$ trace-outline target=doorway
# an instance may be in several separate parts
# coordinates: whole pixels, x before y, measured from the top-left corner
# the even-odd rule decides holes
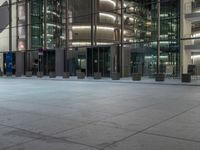
[[[111,52],[110,47],[95,47],[93,48],[88,48],[87,51],[87,76],[93,76],[95,72],[101,72],[102,76],[105,77],[110,77],[111,69]]]
[[[39,59],[40,65],[39,65],[40,67],[40,71],[44,73],[44,75],[49,75],[50,72],[55,72],[55,50],[47,50],[49,51],[44,51],[42,57],[41,55]]]

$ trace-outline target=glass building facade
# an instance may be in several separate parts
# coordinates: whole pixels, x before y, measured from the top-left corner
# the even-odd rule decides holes
[[[64,72],[68,72],[72,75],[76,75],[77,71],[83,72],[88,76],[93,76],[95,72],[101,72],[103,76],[107,77],[111,76],[113,72],[118,72],[125,77],[130,76],[134,73],[140,73],[144,76],[152,76],[156,73],[157,51],[157,22],[158,18],[157,11],[157,1],[153,0],[63,0],[18,0],[14,2],[7,1],[10,19],[12,22],[6,25],[8,44],[7,49],[0,47],[0,51],[2,56],[9,50],[16,54],[17,60],[24,60],[20,63],[22,69],[21,73],[31,72],[36,75],[38,71],[47,75],[51,72],[59,72],[56,74],[60,75]],[[169,73],[174,76],[178,76],[180,73],[180,0],[161,0],[161,5],[160,20],[161,26],[160,43],[161,47],[160,66],[160,70],[165,73]],[[5,68],[3,58],[1,58],[1,68]],[[0,39],[3,35],[1,29],[0,31]],[[12,11],[17,10],[16,16]]]

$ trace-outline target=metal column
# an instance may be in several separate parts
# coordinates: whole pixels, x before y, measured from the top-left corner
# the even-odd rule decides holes
[[[91,45],[93,48],[94,42],[94,0],[91,0]]]
[[[157,74],[161,73],[160,72],[160,0],[157,0],[157,15],[158,19],[157,24]]]
[[[12,0],[9,0],[9,51],[12,51]]]
[[[65,3],[65,20],[66,18],[65,33],[66,40],[65,44],[64,59],[64,72],[68,72],[69,70],[68,64],[67,63],[68,59],[68,55],[69,43],[69,16],[68,12],[69,6],[69,0],[66,0]]]
[[[121,44],[120,51],[120,73],[122,77],[124,73],[122,72],[124,72],[123,69],[124,71],[123,66],[124,66],[123,63],[123,53],[124,47],[123,49],[124,44],[123,46],[124,40],[123,42],[124,38],[124,8],[125,10],[124,5],[124,0],[121,0],[121,33],[120,46]]]
[[[44,15],[43,13],[44,17],[43,15],[44,23],[44,48],[46,51],[47,47],[47,0],[44,0]]]

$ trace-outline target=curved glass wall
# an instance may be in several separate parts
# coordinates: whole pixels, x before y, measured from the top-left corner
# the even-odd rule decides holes
[[[107,69],[100,72],[110,72],[110,74],[115,71],[120,72],[121,76],[130,76],[134,73],[140,73],[144,76],[151,76],[156,73],[157,47],[157,13],[156,0],[69,0],[33,0],[29,1],[21,0],[17,0],[17,5],[11,7],[18,10],[15,17],[15,27],[13,27],[13,36],[17,37],[12,39],[12,46],[21,51],[26,51],[27,70],[32,70],[34,64],[37,69],[40,59],[38,55],[38,49],[42,49],[48,51],[55,51],[59,49],[65,50],[64,54],[64,65],[65,71],[68,71],[75,75],[77,71],[83,70],[87,75],[92,75],[101,68],[106,68],[100,65],[105,63]],[[180,67],[180,22],[180,0],[161,0],[161,42],[161,55],[160,59],[161,65],[161,71],[167,73],[170,69],[171,75],[178,75]],[[46,62],[52,60],[54,61],[57,53],[51,52],[43,57]],[[199,24],[194,24],[192,30],[196,30]],[[92,60],[88,60],[88,55],[91,55]],[[46,69],[46,73],[54,69]],[[86,63],[92,63],[91,67]],[[43,66],[49,66],[44,63]],[[10,36],[9,31],[7,36]],[[90,71],[92,67],[93,72]],[[195,5],[195,9],[198,7]]]

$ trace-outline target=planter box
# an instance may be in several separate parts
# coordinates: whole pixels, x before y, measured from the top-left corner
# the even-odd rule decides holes
[[[81,72],[77,72],[77,78],[80,79],[85,79],[85,73]]]
[[[0,77],[4,76],[3,75],[3,72],[1,70],[0,72]]]
[[[37,76],[38,78],[42,78],[43,76],[43,72],[37,72]]]
[[[33,72],[29,71],[27,72],[26,72],[25,76],[28,77],[32,77],[32,73]]]
[[[132,78],[133,81],[140,81],[141,79],[141,74],[139,73],[133,73]]]
[[[49,75],[50,78],[56,78],[56,73],[54,72],[50,72]]]
[[[70,76],[69,72],[64,72],[63,74],[63,78],[70,78]]]
[[[120,74],[116,72],[113,72],[112,75],[112,80],[120,80]]]
[[[187,82],[187,83],[191,82],[191,75],[189,74],[182,74],[182,79],[181,77],[182,81],[183,82]]]
[[[10,73],[6,73],[6,76],[12,76],[13,74],[9,72]]]
[[[22,75],[18,73],[16,73],[15,76],[17,77],[21,77]]]
[[[95,72],[94,75],[94,79],[101,79],[102,78],[101,73],[102,72]]]
[[[155,77],[155,81],[162,82],[165,80],[165,74],[159,73],[161,74],[156,74]]]

